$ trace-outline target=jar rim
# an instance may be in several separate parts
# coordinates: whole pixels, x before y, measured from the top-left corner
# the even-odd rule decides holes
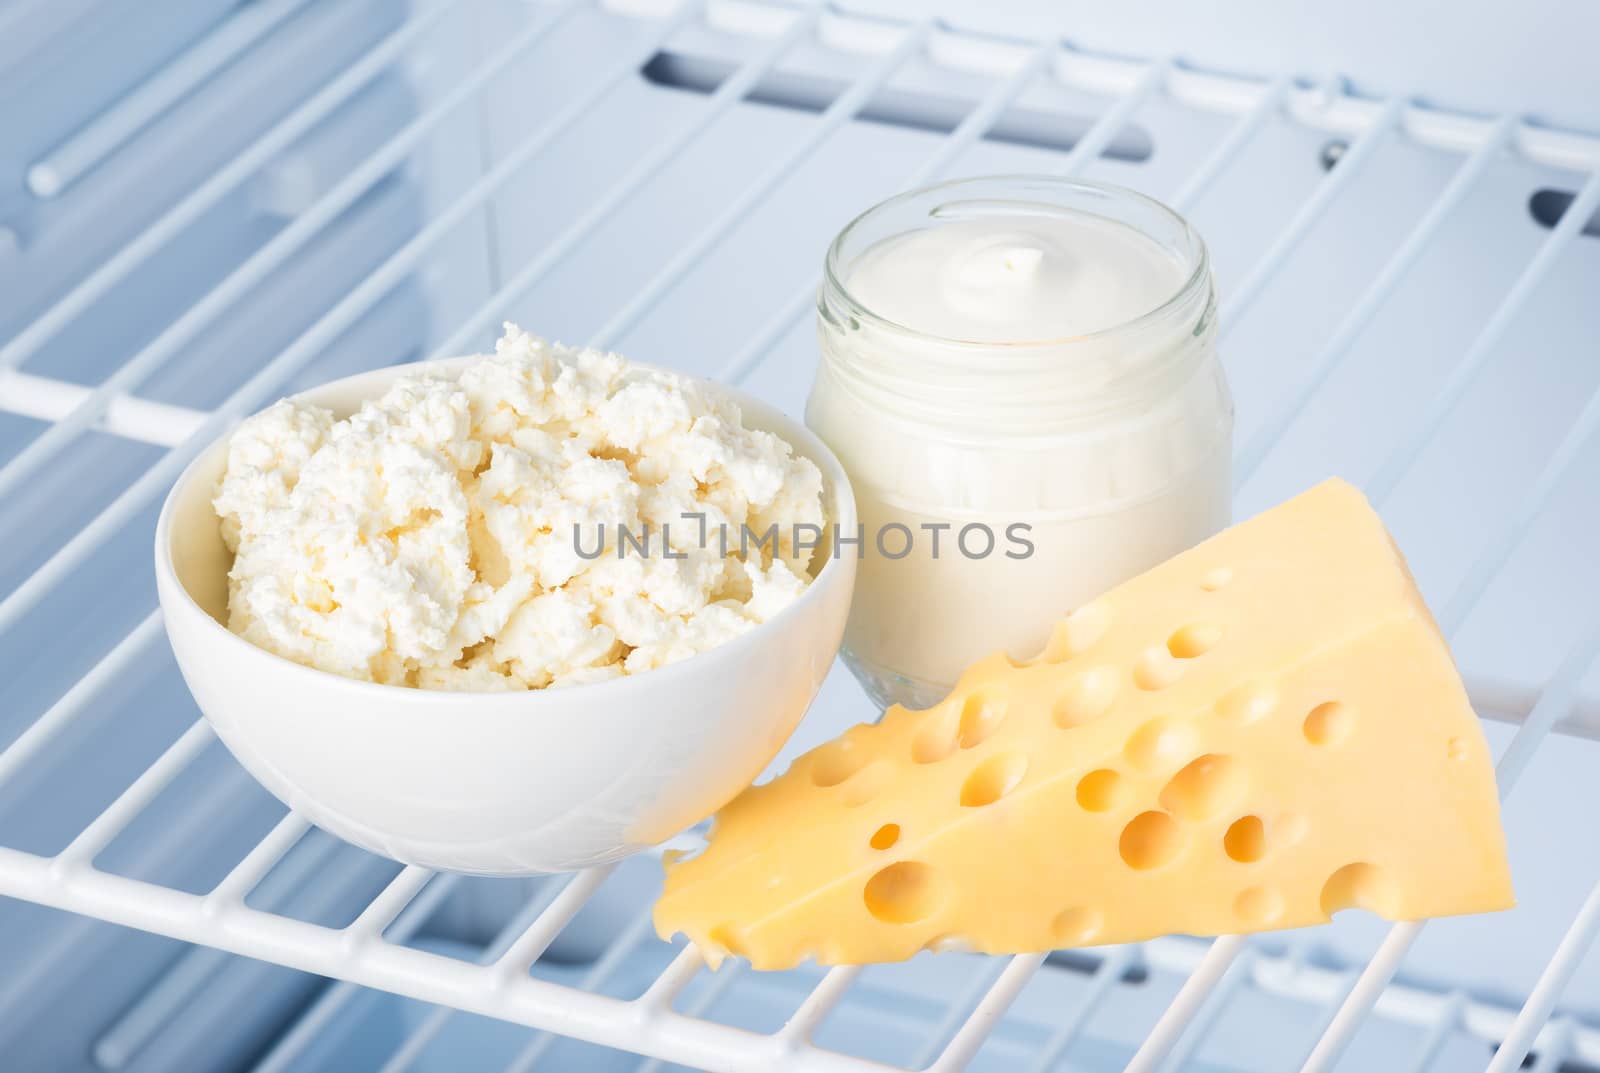
[[[1103,339],[1133,331],[1168,318],[1187,307],[1197,291],[1210,285],[1209,249],[1188,219],[1160,200],[1119,184],[1038,173],[1002,173],[958,178],[912,188],[876,203],[854,217],[831,242],[824,260],[823,289],[840,299],[850,316],[877,328],[958,349],[968,348],[1017,353]],[[1100,329],[1076,335],[1017,341],[985,341],[949,336],[910,327],[875,312],[855,297],[844,282],[841,263],[844,246],[858,229],[883,212],[929,195],[1008,182],[1098,195],[1144,206],[1177,225],[1190,271],[1182,283],[1171,295],[1146,312]]]

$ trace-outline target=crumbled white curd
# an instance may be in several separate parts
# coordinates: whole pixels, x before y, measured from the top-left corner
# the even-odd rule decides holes
[[[233,436],[214,504],[235,562],[229,576],[229,627],[242,638],[290,660],[356,679],[442,690],[495,691],[592,682],[660,667],[735,638],[793,602],[808,585],[811,549],[795,542],[795,527],[822,525],[821,473],[779,437],[745,427],[737,410],[684,378],[634,367],[615,354],[565,348],[508,325],[495,350],[452,377],[428,370],[404,377],[345,421],[316,406],[286,399],[243,423]],[[777,545],[739,541],[742,526],[758,537],[777,525]],[[649,537],[647,552],[619,544],[623,531]]]

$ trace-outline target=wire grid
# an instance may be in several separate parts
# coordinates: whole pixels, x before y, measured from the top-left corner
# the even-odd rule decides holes
[[[831,969],[779,1031],[765,1037],[697,1017],[739,976],[728,971],[685,1013],[672,1005],[704,966],[686,947],[640,998],[628,1002],[592,993],[650,933],[645,915],[618,935],[577,989],[534,979],[528,970],[610,873],[609,867],[578,873],[506,928],[477,965],[397,945],[453,881],[413,866],[402,870],[349,926],[335,933],[244,902],[307,831],[305,821],[287,815],[206,895],[194,895],[100,871],[94,858],[214,740],[207,724],[197,721],[58,854],[48,858],[0,846],[0,893],[436,1003],[440,1006],[385,1068],[406,1069],[456,1008],[492,1016],[663,1060],[721,1070],[864,1070],[883,1066],[813,1046],[811,1036],[856,979],[856,968]],[[414,48],[452,4],[422,9],[152,224],[0,348],[0,409],[42,418],[51,426],[0,469],[0,493],[17,487],[92,428],[171,449],[78,534],[0,601],[0,630],[7,629],[159,495],[205,444],[266,399],[420,265],[440,241],[681,30],[705,16],[707,0],[687,0],[653,22],[643,41],[603,68],[589,89],[515,146],[306,331],[211,412],[139,400],[132,392],[312,238],[586,0],[540,5],[529,24],[223,279],[136,355],[94,388],[18,371],[18,366],[281,150]],[[1221,315],[1225,334],[1243,320],[1276,273],[1386,139],[1400,135],[1465,153],[1460,169],[1299,377],[1289,401],[1239,453],[1239,482],[1252,475],[1496,157],[1509,153],[1588,172],[1587,180],[1367,490],[1381,505],[1480,373],[1496,343],[1600,203],[1600,143],[1505,116],[1483,119],[1449,114],[1399,98],[1373,102],[1321,87],[1192,72],[1157,61],[1103,60],[1120,92],[1058,165],[1071,175],[1100,155],[1143,103],[1185,79],[1193,103],[1236,115],[1235,124],[1173,199],[1182,210],[1234,162],[1267,120],[1284,113],[1354,133],[1354,141],[1231,296]],[[1303,1071],[1329,1070],[1379,1000],[1405,1005],[1429,1030],[1408,1068],[1425,1070],[1445,1037],[1470,1016],[1495,1025],[1504,1039],[1488,1068],[1513,1070],[1536,1044],[1543,1059],[1600,1055],[1600,1034],[1550,1014],[1600,925],[1599,885],[1577,915],[1522,1009],[1513,1015],[1450,994],[1431,1001],[1389,982],[1423,925],[1397,924],[1364,969],[1338,976]],[[794,8],[757,4],[788,21],[710,95],[697,119],[643,157],[539,255],[509,278],[438,348],[435,357],[459,350],[774,69],[826,19],[845,19],[817,4]],[[762,199],[947,29],[926,22],[896,26],[894,40],[817,118],[810,130],[629,300],[593,340],[610,344],[663,300],[686,268],[728,236]],[[1231,993],[1263,959],[1236,936],[1214,940],[1126,1069],[1135,1073],[1176,1067],[1200,1044]],[[1440,622],[1455,632],[1542,511],[1600,422],[1597,390],[1446,601]],[[1008,70],[904,184],[937,179],[1038,79],[1071,79],[1062,57],[1084,55],[1061,42],[1007,43]],[[963,1068],[1044,959],[1027,954],[987,972],[952,1003],[921,1061],[935,1071]],[[0,785],[13,778],[157,641],[160,613],[152,612],[0,755]],[[1600,652],[1600,614],[1569,649],[1498,765],[1502,797],[1512,792],[1534,751],[1575,699],[1581,678]],[[1163,946],[1105,950],[1081,1005],[1065,1017],[1034,1066],[1052,1068],[1129,965]],[[809,283],[725,363],[722,378],[742,381],[811,306]],[[539,1034],[508,1068],[531,1070],[552,1041]]]

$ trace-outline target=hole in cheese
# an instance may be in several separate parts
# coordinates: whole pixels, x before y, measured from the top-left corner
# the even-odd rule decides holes
[[[874,917],[887,923],[902,924],[913,923],[931,916],[942,904],[943,894],[937,873],[929,865],[914,861],[903,861],[885,867],[874,874],[864,886],[864,904]]]
[[[1102,916],[1097,910],[1083,907],[1073,907],[1058,913],[1052,923],[1051,929],[1054,940],[1064,945],[1082,945],[1093,939],[1102,926]]]
[[[1140,870],[1153,869],[1169,862],[1177,856],[1183,845],[1183,834],[1177,822],[1167,813],[1156,811],[1147,811],[1135,817],[1123,830],[1119,844],[1120,854],[1129,867]]]
[[[1101,641],[1109,630],[1111,619],[1109,610],[1101,604],[1089,604],[1074,611],[1056,625],[1046,646],[1043,656],[1045,662],[1057,663],[1073,659],[1086,653]]]
[[[842,794],[842,805],[847,808],[857,807],[876,797],[891,777],[893,768],[888,764],[879,760],[863,768],[844,783]]]
[[[934,710],[924,715],[924,726],[918,732],[912,743],[912,759],[919,764],[933,763],[945,759],[956,750],[958,727],[948,712]]]
[[[1086,811],[1097,812],[1108,811],[1115,807],[1123,795],[1123,779],[1119,773],[1111,769],[1098,769],[1087,774],[1079,781],[1076,792],[1077,803]]]
[[[1118,689],[1118,674],[1110,668],[1102,667],[1089,670],[1075,676],[1065,685],[1053,713],[1056,725],[1066,728],[1074,727],[1101,717],[1109,711],[1115,701]]]
[[[962,707],[956,741],[962,749],[972,748],[987,739],[1003,720],[1003,713],[999,707],[986,701],[979,693],[966,698]]]
[[[1272,825],[1274,844],[1280,846],[1292,845],[1302,841],[1309,832],[1310,824],[1306,816],[1301,813],[1291,811],[1282,813],[1275,817]]]
[[[1219,814],[1232,805],[1244,793],[1248,780],[1244,767],[1233,758],[1222,754],[1206,754],[1190,762],[1173,777],[1159,795],[1159,802],[1164,809],[1182,819],[1193,822],[1203,821]]]
[[[1234,903],[1234,912],[1242,924],[1249,927],[1261,927],[1271,923],[1281,915],[1283,908],[1283,899],[1275,889],[1267,886],[1252,886],[1240,892]]]
[[[1224,847],[1227,854],[1232,860],[1242,863],[1251,863],[1261,860],[1266,854],[1266,840],[1264,824],[1258,816],[1247,815],[1240,818],[1230,825],[1224,836]]]
[[[861,768],[867,759],[866,755],[853,747],[849,740],[839,740],[820,747],[814,752],[811,767],[811,776],[814,784],[824,788],[834,786],[847,780]]]
[[[949,757],[958,749],[970,749],[982,743],[999,727],[1004,718],[1003,707],[989,701],[980,693],[974,693],[959,701],[959,715],[950,706],[958,702],[955,698],[923,714],[924,724],[911,743],[912,760],[920,764],[934,763]]]
[[[1168,638],[1167,649],[1175,659],[1191,659],[1199,657],[1212,649],[1222,640],[1223,628],[1215,623],[1193,623],[1180,628]]]
[[[1131,735],[1125,747],[1125,754],[1132,763],[1145,770],[1157,771],[1175,768],[1194,756],[1198,748],[1196,732],[1189,725],[1169,718],[1157,718],[1145,723]]]
[[[1012,791],[1022,781],[1027,769],[1027,759],[1022,753],[1001,753],[984,760],[967,776],[960,793],[960,804],[965,807],[979,807],[994,803]]]
[[[1278,703],[1277,689],[1271,681],[1261,680],[1236,687],[1225,694],[1215,703],[1214,711],[1221,718],[1240,723],[1249,723],[1269,715]]]
[[[1218,567],[1206,573],[1200,580],[1199,584],[1202,589],[1209,592],[1219,591],[1230,583],[1233,578],[1233,570],[1228,567]]]
[[[1135,685],[1144,691],[1157,691],[1175,684],[1181,676],[1183,665],[1163,646],[1155,646],[1142,653],[1135,662],[1132,674]]]
[[[943,934],[930,939],[922,948],[935,953],[959,952],[971,952],[973,948],[971,942],[964,937],[956,934]]]
[[[1348,908],[1364,909],[1392,919],[1399,917],[1395,888],[1384,870],[1375,864],[1358,862],[1345,865],[1333,873],[1325,883],[1321,895],[1321,908],[1328,917]]]
[[[871,836],[869,843],[872,848],[878,850],[885,850],[890,848],[898,842],[900,834],[900,828],[898,824],[890,823],[882,826]]]
[[[1331,701],[1316,706],[1306,717],[1303,724],[1303,732],[1306,739],[1314,745],[1325,746],[1340,744],[1349,734],[1353,728],[1354,716],[1349,706],[1337,701]]]

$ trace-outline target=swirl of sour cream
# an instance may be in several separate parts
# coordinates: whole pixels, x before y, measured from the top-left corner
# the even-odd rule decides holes
[[[1152,239],[1117,221],[1085,214],[1018,215],[957,220],[880,241],[861,255],[847,276],[846,287],[858,303],[879,316],[914,331],[943,338],[981,343],[1028,343],[1071,338],[1121,325],[1157,308],[1178,292],[1184,282],[1179,262]]]

